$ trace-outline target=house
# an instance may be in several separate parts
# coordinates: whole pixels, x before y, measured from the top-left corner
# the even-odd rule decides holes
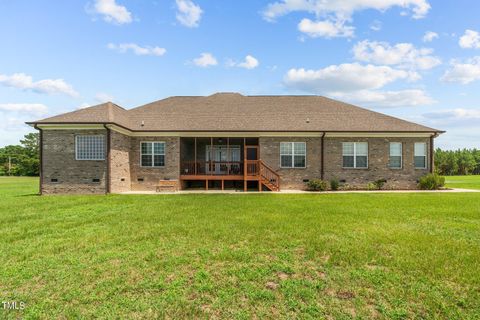
[[[264,190],[305,189],[305,183],[312,179],[338,180],[354,188],[363,188],[369,182],[385,178],[387,189],[415,189],[419,178],[433,170],[433,157],[434,139],[441,131],[320,96],[246,96],[236,93],[217,93],[209,96],[183,96],[171,97],[129,110],[110,102],[41,120],[27,123],[39,130],[41,139],[41,178],[40,189],[42,194],[67,193],[113,193],[154,190],[161,182],[170,181],[182,188],[228,188]]]

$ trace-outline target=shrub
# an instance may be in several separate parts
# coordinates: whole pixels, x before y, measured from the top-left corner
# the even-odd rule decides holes
[[[430,173],[420,178],[419,182],[418,187],[423,190],[437,190],[445,186],[445,178],[435,173],[433,174]]]
[[[339,189],[339,180],[337,179],[332,179],[330,182],[330,186],[331,190],[336,191]]]
[[[372,182],[369,182],[367,185],[367,190],[377,190],[377,186]]]
[[[314,179],[307,182],[307,186],[308,190],[313,191],[323,191],[327,190],[327,182],[320,179]]]
[[[380,179],[378,180],[377,180],[373,182],[377,189],[377,190],[381,190],[386,182],[387,182],[386,179]]]

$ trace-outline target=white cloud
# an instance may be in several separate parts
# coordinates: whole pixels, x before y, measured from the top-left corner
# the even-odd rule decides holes
[[[108,93],[100,92],[95,95],[95,101],[100,102],[98,103],[110,102],[114,100],[114,97]]]
[[[423,90],[415,89],[407,89],[409,90],[391,91],[382,91],[362,90],[349,93],[335,93],[331,94],[332,97],[346,101],[376,107],[410,107],[428,105],[435,103],[436,101],[426,94]]]
[[[314,14],[317,18],[317,22],[307,19],[302,20],[299,25],[299,30],[307,30],[307,34],[318,37],[326,35],[328,37],[340,36],[347,37],[353,36],[354,27],[345,24],[352,21],[352,17],[355,12],[370,9],[378,10],[383,12],[395,6],[410,10],[414,19],[424,18],[430,9],[430,4],[425,0],[351,0],[347,1],[329,0],[280,0],[269,4],[262,14],[265,20],[272,21],[281,16],[294,12],[306,12]]]
[[[120,24],[124,24],[132,22],[132,18],[131,14],[126,7],[121,5],[117,4],[115,0],[96,0],[94,4],[94,12],[103,15],[103,19],[108,22],[113,23]]]
[[[347,1],[329,0],[281,0],[281,1],[269,4],[263,14],[264,18],[268,20],[273,20],[278,17],[285,15],[291,12],[300,11],[305,11],[314,13],[318,16],[323,16],[332,14],[338,17],[350,18],[354,12],[369,9],[373,9],[381,11],[385,11],[392,7],[397,6],[402,8],[411,10],[413,18],[417,19],[425,17],[431,7],[427,0],[351,0]]]
[[[454,121],[463,120],[480,120],[480,109],[473,109],[458,108],[454,109],[432,112],[424,114],[425,117],[432,119],[438,119]]]
[[[307,18],[303,18],[298,25],[298,30],[304,33],[313,38],[318,37],[332,38],[337,37],[353,37],[355,28],[351,26],[346,26],[344,21],[336,20],[338,21],[327,21],[329,20],[321,21],[313,21]]]
[[[135,54],[140,55],[163,56],[166,52],[166,48],[156,47],[158,46],[152,47],[148,46],[142,47],[134,43],[122,43],[117,45],[112,43],[110,43],[106,46],[111,50],[115,50],[121,53],[125,53],[130,50]]]
[[[202,53],[200,56],[200,57],[194,59],[193,62],[196,66],[203,67],[205,67],[214,66],[218,64],[217,59],[210,53]]]
[[[370,26],[370,29],[374,31],[380,31],[382,28],[382,22],[378,20],[374,20]]]
[[[46,105],[35,103],[32,104],[28,103],[8,103],[6,104],[0,104],[0,110],[3,111],[7,111],[23,113],[31,113],[39,115],[45,114],[49,111]]]
[[[380,42],[365,40],[356,44],[353,49],[354,57],[356,60],[371,63],[387,65],[396,65],[402,68],[407,68],[424,70],[433,68],[441,63],[440,59],[432,55],[433,51],[432,49],[424,48],[417,49],[410,43],[399,43],[393,46],[385,42]]]
[[[284,79],[286,86],[305,92],[317,94],[323,94],[338,99],[354,103],[368,105],[374,107],[394,107],[428,105],[436,102],[422,90],[416,89],[412,89],[396,91],[386,91],[378,90],[389,84],[399,80],[408,80],[413,81],[419,78],[417,72],[395,69],[387,66],[363,65],[356,63],[350,64],[332,65],[322,69],[316,70],[294,69],[289,70]]]
[[[84,109],[92,106],[91,104],[87,103],[83,103],[76,108],[78,109]]]
[[[176,15],[177,20],[183,25],[187,27],[198,27],[203,11],[201,8],[190,0],[176,0],[177,8],[178,11]]]
[[[445,72],[441,79],[442,81],[447,82],[453,82],[457,83],[466,84],[480,79],[480,56],[476,56],[476,57],[469,59],[466,63],[462,63],[458,61],[454,60],[451,63],[451,68]]]
[[[428,31],[427,31],[423,37],[423,39],[422,37],[423,42],[431,42],[435,39],[439,38],[439,36],[436,32]]]
[[[232,67],[239,67],[247,69],[253,69],[259,66],[259,61],[254,57],[250,55],[248,55],[244,58],[246,59],[242,62],[237,63],[237,62],[231,60],[227,61],[227,66]]]
[[[480,36],[479,32],[473,30],[469,30],[467,29],[464,34],[464,35],[460,37],[459,42],[460,47],[465,48],[471,48],[480,49]]]
[[[418,74],[414,72],[408,72],[404,70],[399,70],[386,66],[363,65],[356,63],[350,64],[332,65],[322,69],[316,70],[294,69],[290,69],[284,79],[287,86],[309,92],[319,93],[326,92],[351,92],[361,90],[366,90],[377,89],[397,80],[403,79],[410,80],[414,80],[418,79]]]
[[[51,94],[60,93],[68,95],[76,98],[79,94],[75,91],[71,85],[67,83],[62,79],[47,79],[41,80],[34,82],[32,77],[23,73],[16,73],[11,75],[4,75],[0,74],[0,84],[10,87],[18,88],[26,90],[31,90],[38,93],[44,93]]]

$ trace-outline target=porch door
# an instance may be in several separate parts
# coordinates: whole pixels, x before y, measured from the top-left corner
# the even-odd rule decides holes
[[[246,152],[245,157],[246,155],[246,160],[258,160],[258,152],[259,154],[258,146],[246,146]]]
[[[257,160],[259,160],[259,147],[257,146],[245,146],[245,158],[246,166],[245,164],[246,171],[246,175],[251,176],[255,176],[259,174],[260,173],[260,169],[259,164]]]
[[[211,160],[210,158],[211,154],[210,150],[211,146],[207,144],[206,149],[206,161],[212,160],[214,163],[213,167],[210,170],[208,165],[208,173],[215,174],[228,174],[228,168],[227,161],[232,162],[240,162],[240,146],[236,145],[230,146],[229,147],[221,145],[213,145],[213,155]]]

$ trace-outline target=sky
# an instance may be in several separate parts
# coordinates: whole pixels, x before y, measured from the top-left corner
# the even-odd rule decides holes
[[[128,109],[174,95],[208,95],[218,92],[237,92],[247,95],[307,94],[322,95],[446,131],[437,140],[437,146],[447,149],[480,147],[480,2],[472,0],[443,1],[437,0],[352,0],[348,1],[332,0],[154,0],[76,0],[62,1],[40,0],[0,0],[0,134],[0,146],[18,143],[25,133],[34,132],[25,122],[112,101]]]

